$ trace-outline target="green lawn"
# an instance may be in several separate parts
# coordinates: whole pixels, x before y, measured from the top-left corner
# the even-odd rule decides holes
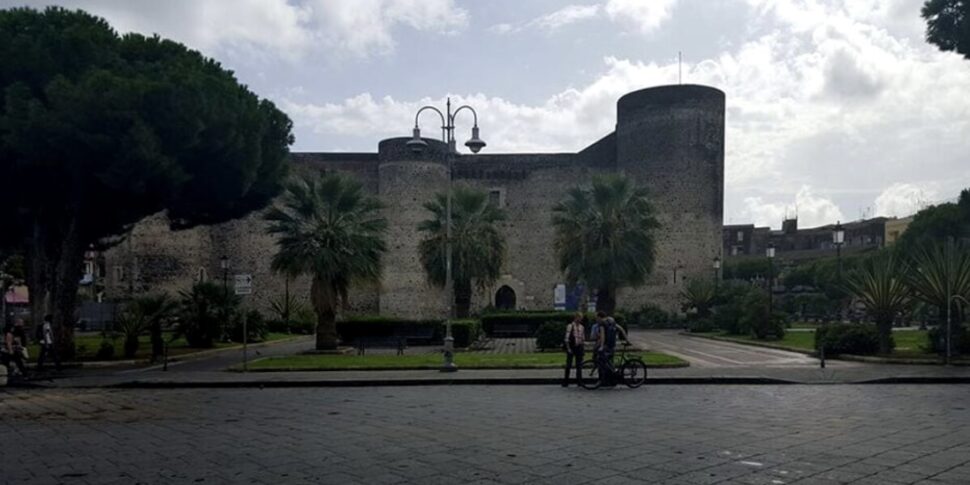
[[[442,358],[438,353],[399,356],[395,355],[370,355],[366,356],[346,355],[298,355],[260,359],[249,364],[249,369],[259,371],[298,371],[343,370],[418,369],[436,369],[441,366]],[[472,369],[531,368],[554,368],[564,366],[565,354],[556,352],[543,352],[519,354],[492,354],[459,352],[455,354],[455,362],[461,368]],[[637,353],[650,367],[685,366],[686,362],[676,357],[654,352]]]
[[[89,361],[96,360],[96,355],[103,339],[100,334],[89,334],[79,335],[75,334],[75,345],[78,361]],[[169,357],[183,355],[210,349],[189,347],[185,339],[181,338],[171,341],[171,333],[165,333],[164,337],[169,343]],[[139,337],[140,345],[134,359],[143,360],[150,358],[151,354],[150,336],[144,335]],[[113,344],[115,350],[113,360],[123,360],[123,339],[119,337],[109,341]],[[267,335],[266,341],[272,341],[297,336],[293,334],[272,332]],[[27,347],[30,355],[30,361],[35,361],[39,355],[39,345],[32,343]],[[242,345],[241,343],[233,342],[216,342],[214,348],[222,348]]]
[[[919,330],[893,331],[893,337],[896,344],[895,351],[888,357],[921,358],[937,358],[937,354],[924,352],[923,347],[927,345],[927,332]],[[786,332],[785,337],[781,340],[762,341],[750,336],[730,335],[722,333],[711,333],[705,334],[743,343],[752,343],[765,344],[803,351],[814,351],[814,331],[806,332]]]

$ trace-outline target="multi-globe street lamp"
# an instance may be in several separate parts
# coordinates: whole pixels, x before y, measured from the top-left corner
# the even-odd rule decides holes
[[[441,372],[453,372],[458,370],[454,362],[454,339],[452,333],[452,320],[454,316],[454,287],[452,279],[452,189],[454,160],[458,154],[454,133],[455,128],[454,121],[457,114],[466,109],[473,114],[473,124],[471,138],[464,144],[474,153],[478,153],[486,144],[479,136],[479,128],[477,124],[477,114],[473,108],[467,105],[462,105],[452,112],[450,98],[447,98],[445,113],[433,106],[424,106],[416,112],[412,139],[405,144],[413,153],[420,153],[429,146],[421,137],[419,125],[419,115],[426,110],[432,110],[438,114],[442,123],[442,141],[447,144],[448,180],[446,198],[446,230],[445,291],[447,303],[446,335],[444,341],[444,361]]]

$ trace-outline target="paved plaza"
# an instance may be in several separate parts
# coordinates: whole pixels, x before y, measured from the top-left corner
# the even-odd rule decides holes
[[[592,391],[554,386],[466,386],[264,389],[170,389],[166,390],[24,389],[0,391],[0,432],[5,444],[0,463],[3,483],[125,484],[144,483],[422,483],[531,483],[812,484],[970,484],[970,407],[966,385],[807,385],[791,386],[693,385]]]

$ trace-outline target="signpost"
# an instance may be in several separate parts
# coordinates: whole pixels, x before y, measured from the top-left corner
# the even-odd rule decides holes
[[[238,274],[234,276],[234,293],[238,296],[252,295],[253,278],[251,274]],[[248,372],[248,315],[242,315],[243,321],[242,337],[243,339],[243,371]]]

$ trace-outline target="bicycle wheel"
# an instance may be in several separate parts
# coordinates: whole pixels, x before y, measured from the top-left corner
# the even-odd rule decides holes
[[[636,388],[642,385],[646,381],[647,375],[647,368],[644,362],[638,358],[634,358],[628,360],[621,365],[621,373],[623,381],[629,388]]]
[[[599,369],[595,362],[591,361],[584,361],[581,370],[580,384],[583,388],[592,390],[598,388],[601,383]]]

